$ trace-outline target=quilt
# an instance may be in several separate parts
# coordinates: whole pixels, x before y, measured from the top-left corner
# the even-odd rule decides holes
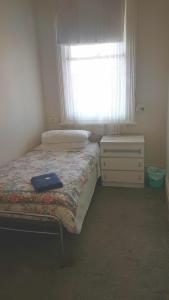
[[[43,150],[42,145],[29,152],[20,158],[11,162],[0,168],[0,215],[3,216],[3,212],[9,213],[12,212],[14,217],[18,217],[19,213],[25,215],[25,218],[31,218],[29,214],[31,214],[33,218],[37,216],[40,218],[47,217],[59,219],[69,232],[76,233],[75,219],[80,195],[84,185],[89,178],[95,167],[99,168],[99,146],[95,143],[90,143],[82,150],[74,152],[74,151],[57,152],[56,150]],[[31,177],[39,175],[53,172],[57,174],[63,183],[63,188],[55,189],[40,193],[35,192],[33,187],[31,184]]]

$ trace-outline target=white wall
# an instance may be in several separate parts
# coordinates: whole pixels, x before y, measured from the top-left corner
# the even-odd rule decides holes
[[[0,165],[19,156],[39,143],[40,139],[40,134],[44,127],[44,109],[43,105],[40,78],[39,58],[37,49],[36,31],[31,3],[29,0],[7,0],[3,1],[0,1]]]
[[[167,175],[168,191],[169,194],[169,84],[168,87],[168,98],[167,109],[167,113],[166,128],[166,163]],[[168,196],[169,198],[169,195]]]
[[[43,91],[45,100],[46,122],[46,126],[48,129],[48,117],[53,116],[57,119],[58,112],[57,99],[57,86],[56,63],[56,37],[55,22],[56,0],[48,0],[50,1],[42,0],[36,0],[36,11],[38,31],[39,46],[40,50],[41,64],[42,75]]]
[[[169,17],[168,19],[169,4],[168,0],[139,0],[138,40],[137,67],[137,102],[145,105],[145,112],[136,114],[136,125],[126,129],[123,133],[144,134],[146,139],[146,164],[165,165],[166,149],[166,111],[167,103],[168,81],[169,44],[168,40],[169,36]],[[56,66],[55,47],[54,12],[54,0],[47,1],[38,0],[39,39],[41,47],[41,58],[43,74],[46,109],[46,119],[55,116],[57,121],[58,108],[57,89],[57,81],[55,68]]]
[[[146,140],[146,160],[147,164],[155,164],[165,166],[166,148],[166,113],[168,89],[169,44],[169,20],[168,16],[169,8],[169,4],[168,0],[140,0],[139,19],[138,53],[137,80],[137,101],[145,105],[145,112],[136,114],[137,126],[129,131],[131,132],[144,133]]]

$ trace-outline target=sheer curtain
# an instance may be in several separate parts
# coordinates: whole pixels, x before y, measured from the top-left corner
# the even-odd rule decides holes
[[[136,60],[137,38],[137,30],[138,8],[138,0],[126,0],[125,3],[125,30],[124,39],[125,45],[126,51],[125,49],[126,55],[126,104],[127,102],[126,110],[126,114],[128,121],[128,123],[134,123],[135,119],[135,104],[136,98],[135,100],[136,94]]]
[[[108,133],[120,133],[121,125],[134,122],[135,108],[135,51],[136,39],[137,17],[137,0],[126,0],[123,14],[124,20],[123,27],[124,29],[123,34],[119,39],[111,40],[109,42],[99,39],[94,43],[80,43],[71,44],[70,41],[65,45],[58,44],[57,49],[57,58],[59,85],[60,115],[60,120],[61,124],[66,124],[72,126],[91,129],[101,134]]]

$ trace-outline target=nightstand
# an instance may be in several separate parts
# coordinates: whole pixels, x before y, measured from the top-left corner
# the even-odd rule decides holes
[[[103,136],[100,143],[101,151],[101,172],[102,184],[105,186],[128,187],[144,187],[144,136]]]

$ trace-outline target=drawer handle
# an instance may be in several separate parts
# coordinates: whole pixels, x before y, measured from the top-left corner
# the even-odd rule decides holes
[[[141,154],[142,152],[142,150],[140,149],[134,149],[136,150],[130,149],[106,149],[105,148],[104,153],[111,153],[109,152],[114,153],[136,153]]]

